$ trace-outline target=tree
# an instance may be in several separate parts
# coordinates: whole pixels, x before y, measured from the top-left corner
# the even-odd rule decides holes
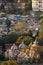
[[[11,23],[11,21],[7,19],[5,23],[7,27],[7,33],[11,30],[9,30]]]
[[[28,0],[26,8],[26,11],[32,10],[32,3],[31,5],[32,1],[33,0]]]
[[[1,9],[4,10],[4,4],[2,2],[1,7]]]
[[[8,13],[13,13],[14,12],[14,8],[13,4],[9,5],[8,6]]]
[[[28,30],[28,35],[31,36],[32,36],[32,31],[30,30]]]
[[[1,55],[0,53],[0,60],[3,61],[5,60],[5,57],[3,52]]]
[[[1,62],[0,64],[3,65],[19,65],[19,63],[15,60],[9,60],[7,61]]]
[[[36,18],[38,18],[40,20],[42,12],[40,11],[36,11],[35,13],[34,11],[35,17]]]
[[[43,19],[42,22],[40,26],[39,34],[38,38],[40,45],[43,45]]]
[[[19,38],[18,36],[17,42],[15,43],[20,44],[23,42],[28,45],[29,43],[33,41],[33,40],[34,39],[29,36],[20,36]]]
[[[15,33],[12,33],[0,39],[0,46],[3,46],[3,51],[5,47],[4,47],[6,43],[8,44],[12,43],[12,44],[17,41],[17,40],[19,36],[19,35]]]
[[[23,40],[24,42],[24,43],[28,45],[29,43],[33,41],[33,38],[32,38],[28,36],[26,36],[26,38],[25,36]]]
[[[14,28],[15,31],[17,32],[21,32],[22,34],[22,32],[25,27],[25,23],[23,22],[18,22]]]
[[[7,0],[1,0],[5,3],[7,3]]]
[[[14,2],[17,2],[17,0],[14,0]]]

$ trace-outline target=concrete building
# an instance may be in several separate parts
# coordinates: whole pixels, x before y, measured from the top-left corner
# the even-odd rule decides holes
[[[32,0],[32,10],[35,11],[43,11],[43,0]]]

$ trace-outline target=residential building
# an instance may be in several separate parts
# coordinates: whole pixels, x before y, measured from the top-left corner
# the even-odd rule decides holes
[[[43,11],[43,0],[32,0],[32,10],[35,11]]]

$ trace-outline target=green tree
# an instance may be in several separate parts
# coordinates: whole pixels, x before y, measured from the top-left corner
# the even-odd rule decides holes
[[[19,36],[19,35],[15,33],[12,33],[0,39],[0,46],[3,46],[7,43],[8,44],[16,42]]]
[[[33,38],[32,38],[28,36],[26,36],[26,38],[25,36],[23,40],[24,42],[24,43],[28,45],[29,43],[33,41]]]
[[[42,44],[43,46],[43,19],[42,22],[40,26],[39,35],[38,39],[41,46]]]
[[[12,33],[8,35],[4,38],[5,45],[7,42],[7,44],[16,42],[16,41],[18,38],[18,34]]]
[[[13,13],[14,9],[14,8],[13,4],[9,5],[8,6],[8,13]]]
[[[7,0],[1,0],[5,3],[7,3]]]
[[[12,0],[15,2],[17,2],[17,0]]]
[[[32,36],[32,34],[31,30],[28,30],[28,35],[31,36]]]
[[[32,0],[28,0],[26,9],[27,11],[32,10]]]
[[[1,53],[0,56],[0,60],[2,61],[6,60],[5,59],[4,53]]]
[[[5,23],[7,27],[7,33],[11,32],[10,31],[9,29],[11,24],[11,21],[7,19]]]
[[[29,36],[20,36],[19,38],[18,36],[17,42],[15,43],[20,44],[23,42],[28,45],[29,43],[33,41],[33,40],[34,39]]]

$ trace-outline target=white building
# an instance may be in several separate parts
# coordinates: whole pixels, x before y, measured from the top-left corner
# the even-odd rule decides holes
[[[32,10],[35,11],[43,11],[43,0],[32,0]]]

